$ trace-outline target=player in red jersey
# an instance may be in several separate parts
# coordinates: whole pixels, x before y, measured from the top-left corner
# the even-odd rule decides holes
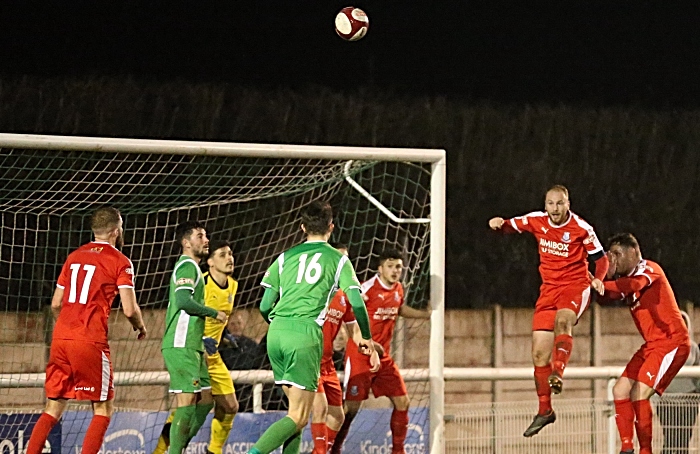
[[[328,307],[323,328],[324,346],[320,370],[320,376],[317,390],[313,405],[311,431],[314,444],[313,454],[326,454],[332,446],[345,418],[342,406],[342,390],[333,361],[333,344],[340,331],[341,325],[345,324],[348,332],[348,336],[358,342],[362,337],[351,307],[344,293],[339,289],[335,294]],[[375,351],[372,355],[372,372],[379,370],[380,363],[378,354],[384,354],[381,345],[375,342]],[[347,247],[343,245],[336,245],[336,249],[347,256],[348,252]]]
[[[627,304],[636,326],[645,342],[633,356],[613,388],[614,401],[616,412],[615,418],[622,444],[621,454],[633,454],[633,437],[635,426],[641,454],[652,454],[652,409],[649,399],[655,393],[661,395],[684,364],[690,353],[691,346],[689,332],[678,307],[671,287],[662,269],[657,263],[643,259],[638,242],[632,234],[622,233],[611,237],[609,254],[610,262],[609,279],[604,282],[605,294],[599,301],[603,303],[622,300]]]
[[[586,221],[570,211],[569,192],[564,186],[556,185],[547,191],[545,198],[545,210],[506,220],[500,217],[491,218],[489,228],[507,233],[530,232],[537,239],[540,258],[539,270],[543,282],[540,288],[540,295],[536,303],[532,327],[532,355],[536,388],[539,401],[538,413],[523,435],[529,437],[535,435],[545,426],[555,421],[556,417],[551,405],[551,392],[560,393],[563,386],[563,372],[569,360],[573,344],[573,327],[589,305],[591,287],[599,293],[603,293],[603,280],[608,269],[608,259],[592,227]],[[591,281],[588,274],[588,261],[595,261],[595,275]]]
[[[370,389],[375,397],[385,396],[389,398],[393,406],[390,424],[392,435],[392,453],[404,453],[404,446],[409,420],[408,416],[409,400],[405,384],[397,366],[388,354],[398,314],[408,318],[430,319],[430,311],[412,308],[404,304],[404,291],[400,280],[403,269],[403,256],[397,250],[385,250],[379,257],[378,274],[362,284],[362,291],[369,315],[373,339],[382,346],[385,353],[380,359],[380,369],[376,372],[371,372],[369,358],[356,354],[357,344],[350,338],[346,351],[344,407],[345,419],[331,450],[332,453],[340,453],[351,424],[360,409],[362,402],[368,398]]]
[[[46,407],[33,429],[27,448],[27,454],[40,454],[50,431],[58,421],[66,407],[68,399],[91,400],[94,415],[86,433],[82,449],[82,454],[96,454],[101,447],[113,410],[113,373],[107,336],[107,323],[112,303],[118,293],[121,298],[123,312],[135,330],[139,331],[138,339],[145,339],[147,332],[136,299],[134,288],[134,272],[132,262],[118,250],[123,244],[122,218],[118,209],[106,207],[95,211],[91,219],[91,227],[95,240],[82,246],[70,254],[63,266],[51,303],[51,308],[56,319],[48,364],[46,370],[45,392],[48,400]]]

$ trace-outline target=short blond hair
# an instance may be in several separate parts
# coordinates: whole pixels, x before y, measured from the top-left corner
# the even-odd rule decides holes
[[[95,235],[104,235],[117,228],[121,217],[120,211],[113,207],[108,206],[97,209],[92,215],[90,222],[91,229]]]
[[[563,193],[568,200],[569,198],[569,193],[568,189],[564,186],[559,184],[556,184],[551,187],[547,190],[545,195],[549,193],[549,192],[556,191]]]

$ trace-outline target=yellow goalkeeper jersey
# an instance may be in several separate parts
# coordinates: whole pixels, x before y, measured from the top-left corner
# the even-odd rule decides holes
[[[225,287],[221,287],[207,272],[203,274],[204,284],[204,295],[205,305],[219,311],[223,311],[228,317],[233,309],[235,295],[238,287],[238,282],[229,276]],[[218,345],[220,341],[223,331],[226,325],[210,318],[206,318],[203,336],[215,339]]]

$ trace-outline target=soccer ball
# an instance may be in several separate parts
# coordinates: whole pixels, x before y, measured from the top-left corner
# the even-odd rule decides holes
[[[368,18],[365,12],[361,9],[350,6],[342,9],[337,15],[335,21],[335,28],[338,35],[346,41],[357,41],[366,35],[369,24]]]

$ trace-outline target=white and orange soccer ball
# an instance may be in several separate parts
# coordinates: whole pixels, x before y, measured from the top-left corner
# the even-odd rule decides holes
[[[342,9],[337,15],[335,21],[335,28],[338,35],[346,41],[356,41],[364,37],[368,31],[369,23],[367,14],[361,9],[350,6]]]

